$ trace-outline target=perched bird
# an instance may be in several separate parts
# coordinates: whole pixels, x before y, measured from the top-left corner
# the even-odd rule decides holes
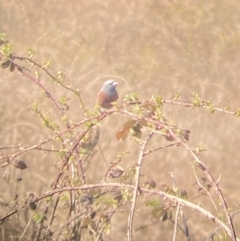
[[[96,103],[97,104],[102,107],[107,109],[112,107],[112,102],[115,102],[118,98],[118,94],[116,90],[116,86],[118,83],[113,80],[107,80],[103,85],[99,92],[98,91]]]

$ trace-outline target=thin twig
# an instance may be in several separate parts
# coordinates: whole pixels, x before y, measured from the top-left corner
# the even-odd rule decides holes
[[[143,143],[142,142],[141,148],[139,154],[138,160],[136,166],[136,171],[134,179],[135,180],[133,193],[132,202],[128,219],[128,241],[132,241],[133,240],[132,233],[133,220],[134,214],[137,198],[138,193],[139,189],[139,181],[142,164],[144,155],[144,152],[147,145],[152,136],[153,136],[154,132],[151,132]]]
[[[144,156],[151,154],[151,153],[159,150],[169,148],[167,147],[179,146],[179,144],[180,143],[177,142],[167,145],[162,146],[154,148],[154,149],[146,151],[144,154]]]
[[[180,205],[178,202],[175,216],[174,224],[173,239],[171,240],[176,241],[177,233],[178,218],[179,215]]]
[[[177,209],[175,218],[174,227],[174,233],[176,232],[176,228],[178,224],[179,211],[181,213],[183,220],[184,229],[184,233],[186,237],[187,241],[190,241],[190,238],[188,226],[186,220],[187,220],[184,213],[182,209],[182,207],[178,202]],[[171,172],[170,174],[172,178],[174,188],[178,190],[178,193],[180,193],[179,190],[175,177],[174,173]],[[173,239],[174,241],[176,238],[176,233],[175,235],[174,234],[175,238],[175,239]]]
[[[55,106],[60,112],[63,116],[64,114],[64,110],[58,102],[48,90],[42,85],[38,79],[34,77],[26,70],[22,68],[17,64],[13,62],[12,62],[16,67],[17,68],[22,70],[20,71],[24,77],[25,77],[31,80],[32,81],[41,88],[49,99],[51,99]]]
[[[209,198],[213,205],[217,213],[219,214],[218,209],[217,211],[217,207],[210,193],[201,183],[197,175],[196,170],[197,169],[193,169],[195,178],[199,187],[203,189]]]
[[[184,231],[187,241],[190,241],[190,237],[189,230],[187,223],[187,218],[186,218],[184,213],[182,209],[182,206],[180,206],[180,212],[182,216],[184,228],[185,232]]]
[[[198,108],[196,107],[202,108],[209,109],[209,106],[205,103],[203,102],[198,105],[199,106],[194,105],[194,103],[186,101],[167,100],[163,100],[163,103],[168,103],[181,106],[186,107]],[[217,107],[212,107],[211,109],[212,113],[214,111],[221,112],[232,115],[236,115],[236,112],[230,111],[226,109]]]

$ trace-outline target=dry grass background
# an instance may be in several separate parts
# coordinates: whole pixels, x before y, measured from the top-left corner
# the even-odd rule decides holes
[[[27,49],[31,48],[37,51],[38,62],[50,61],[53,73],[60,70],[64,72],[69,83],[80,89],[87,108],[93,108],[97,91],[105,80],[111,78],[116,79],[119,83],[120,103],[126,93],[138,92],[140,98],[145,100],[154,95],[161,95],[164,99],[172,98],[177,91],[181,100],[190,100],[190,95],[195,91],[202,99],[212,101],[221,107],[226,106],[229,97],[231,110],[236,110],[239,106],[240,36],[240,5],[238,0],[216,0],[208,1],[204,0],[164,1],[151,0],[91,1],[34,1],[24,0],[17,2],[13,0],[6,1],[0,0],[0,32],[6,33],[9,41],[15,45],[15,53],[25,55]],[[200,156],[215,178],[221,175],[221,187],[232,211],[239,209],[239,181],[240,173],[239,150],[239,119],[221,113],[211,114],[205,110],[195,110],[168,105],[164,107],[166,115],[174,118],[180,127],[191,130],[190,147],[200,146],[209,150]],[[47,137],[48,133],[43,130],[40,120],[28,109],[34,101],[41,100],[42,105],[50,114],[55,115],[48,101],[39,94],[39,90],[33,83],[16,73],[9,73],[0,69],[0,87],[0,146],[16,146],[20,142],[27,147]],[[143,172],[147,174],[159,184],[172,184],[169,172],[174,172],[179,185],[190,190],[189,196],[197,195],[197,191],[193,189],[194,179],[189,159],[183,150],[165,149],[154,158],[144,160]],[[23,157],[26,161],[29,168],[22,173],[23,181],[19,186],[21,194],[32,192],[39,194],[47,190],[56,171],[53,164],[57,162],[54,155],[44,156],[35,151],[27,154]],[[114,116],[102,123],[100,139],[99,143],[108,162],[114,160],[118,151],[132,151],[123,164],[126,167],[132,166],[138,152],[136,145],[129,139],[125,142],[118,142],[114,135],[124,121]],[[161,222],[134,233],[136,240],[170,240],[172,236],[172,224]],[[214,226],[206,218],[192,212],[188,212],[189,224],[193,240],[202,240],[212,231]],[[73,95],[49,84],[50,91],[57,96],[64,94],[70,98],[69,118],[76,122],[82,119],[83,114]],[[113,217],[117,224],[112,226],[110,234],[111,240],[126,240],[126,227],[127,213],[120,213]],[[106,169],[98,148],[91,162],[88,175],[91,182],[98,182]],[[1,180],[0,191],[0,199],[2,203],[12,199],[15,193],[14,180],[8,184]],[[136,222],[136,226],[150,224],[152,219],[144,211]],[[240,236],[239,218],[235,217],[236,233]],[[1,216],[6,212],[2,209]]]

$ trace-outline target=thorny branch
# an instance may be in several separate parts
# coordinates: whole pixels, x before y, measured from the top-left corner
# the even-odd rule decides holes
[[[165,124],[153,119],[145,117],[140,117],[126,110],[121,110],[121,114],[122,113],[129,116],[137,120],[143,120],[147,122],[151,123],[160,128],[165,128],[174,139],[176,141],[185,149],[196,162],[197,163],[199,168],[203,171],[209,181],[213,186],[222,203],[226,217],[227,217],[228,223],[230,227],[231,232],[231,236],[234,241],[236,241],[236,236],[231,215],[230,215],[228,207],[221,190],[218,185],[218,184],[214,179],[210,173],[208,171],[206,166],[205,165],[194,152],[185,141],[174,133],[171,128],[166,125]]]
[[[205,209],[201,207],[200,206],[178,197],[164,192],[159,190],[155,190],[144,188],[143,188],[139,186],[138,189],[141,193],[152,195],[158,197],[165,198],[172,201],[184,206],[188,207],[196,211],[210,219],[213,222],[217,224],[226,231],[229,236],[231,237],[231,231],[222,221],[212,214]],[[88,184],[76,187],[66,187],[59,189],[52,190],[47,193],[44,194],[33,199],[32,202],[38,202],[41,200],[45,199],[45,198],[59,193],[80,190],[86,190],[98,188],[114,187],[132,191],[134,190],[135,186],[126,184],[116,183],[101,183],[97,184]],[[1,218],[0,217],[0,222],[3,222],[8,218],[22,209],[26,207],[27,204],[25,204],[20,207],[14,210],[5,216]]]
[[[153,136],[154,132],[151,132],[146,139],[141,145],[141,148],[139,154],[138,160],[136,166],[136,171],[134,179],[134,189],[132,195],[133,195],[131,205],[130,211],[128,219],[128,241],[132,241],[133,240],[132,233],[133,220],[134,214],[137,198],[138,193],[139,189],[139,181],[142,164],[144,156],[144,152],[147,145],[152,136]]]

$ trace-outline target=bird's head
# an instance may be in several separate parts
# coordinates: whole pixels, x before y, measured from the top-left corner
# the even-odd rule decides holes
[[[118,85],[118,82],[116,82],[113,80],[107,80],[103,85],[101,89],[102,90],[107,93],[112,94],[114,94],[116,90],[116,86]]]

